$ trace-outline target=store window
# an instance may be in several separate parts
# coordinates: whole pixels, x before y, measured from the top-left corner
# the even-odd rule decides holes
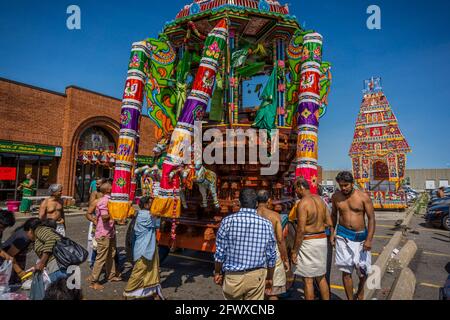
[[[50,185],[57,182],[57,175],[58,159],[51,157],[41,157],[39,164],[39,179],[37,182],[37,193],[40,194],[46,193]]]
[[[19,158],[18,174],[18,178],[19,184],[26,179],[26,174],[31,174],[33,180],[37,182],[38,176],[39,160],[39,156],[27,155],[20,155]]]
[[[17,172],[18,156],[14,154],[9,154],[3,153],[5,154],[0,154],[0,201],[2,202],[15,199],[16,190],[17,186],[16,182],[17,178]]]
[[[35,195],[39,196],[46,195],[49,185],[57,182],[57,178],[58,158],[52,157],[29,155],[24,155],[1,153],[0,156],[0,202],[2,203],[12,200],[21,200],[22,193],[17,189],[21,182],[25,180],[27,174],[31,174],[36,184]]]

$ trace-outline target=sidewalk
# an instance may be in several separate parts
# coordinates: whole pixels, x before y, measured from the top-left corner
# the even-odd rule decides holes
[[[87,210],[87,208],[80,208],[76,207],[78,208],[69,208],[71,209],[65,208],[64,210],[66,218],[67,217],[74,216],[78,216],[85,215]],[[17,221],[29,219],[29,218],[38,216],[38,212],[37,211],[32,213],[26,213],[28,214],[18,212],[14,213],[15,217]]]

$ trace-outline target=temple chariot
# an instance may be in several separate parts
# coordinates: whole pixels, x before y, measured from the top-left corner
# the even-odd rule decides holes
[[[361,189],[369,193],[376,209],[397,209],[402,210],[407,207],[407,200],[406,195],[402,188],[406,167],[406,156],[411,150],[399,127],[398,122],[382,89],[381,78],[372,78],[365,81],[364,95],[356,123],[353,141],[349,153],[352,160],[353,173],[357,184]]]
[[[173,21],[167,23],[159,37],[133,43],[121,114],[121,125],[110,210],[114,218],[120,220],[132,214],[131,203],[136,195],[152,195],[154,199],[151,212],[163,218],[158,240],[160,246],[215,252],[215,235],[223,217],[239,210],[238,196],[242,188],[268,189],[272,196],[274,210],[287,214],[294,203],[292,186],[294,177],[302,174],[311,182],[312,190],[316,191],[320,177],[317,165],[319,119],[326,113],[328,95],[331,82],[330,63],[322,61],[322,36],[311,30],[304,30],[289,11],[289,7],[276,1],[262,0],[199,0],[187,5],[178,13]],[[194,158],[195,146],[185,149],[181,147],[183,141],[193,141],[195,124],[203,121],[202,130],[215,129],[215,144],[224,146],[223,164],[209,164]],[[146,139],[138,134],[141,116],[148,116],[155,123],[157,142],[154,149],[153,163],[145,167],[139,167],[136,161],[140,139]],[[255,146],[266,151],[266,156],[277,164],[279,170],[269,175],[262,174],[260,170],[269,166],[258,158],[252,160],[250,149]],[[226,149],[227,130],[244,131],[256,129],[256,136],[246,135],[240,141],[237,137],[231,149]],[[225,158],[232,151],[236,160],[229,164]],[[238,161],[237,154],[245,149],[244,161]],[[192,157],[191,163],[181,162],[187,153]],[[209,143],[204,142],[199,151],[206,149]]]

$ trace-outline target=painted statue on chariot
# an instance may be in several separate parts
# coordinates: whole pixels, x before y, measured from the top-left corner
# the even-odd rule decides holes
[[[238,210],[237,198],[241,189],[247,187],[270,190],[274,207],[279,212],[287,212],[295,201],[290,188],[294,176],[304,176],[310,183],[313,194],[318,190],[318,136],[319,120],[326,112],[331,82],[331,64],[322,60],[323,36],[312,30],[304,30],[290,13],[288,5],[281,5],[278,1],[264,0],[197,0],[183,8],[173,21],[167,23],[160,36],[133,43],[121,110],[120,136],[118,144],[110,209],[113,218],[120,220],[132,214],[131,205],[138,184],[143,194],[153,197],[151,213],[172,221],[172,230],[177,225],[177,241],[185,241],[185,246],[206,251],[214,251],[214,234],[223,216]],[[213,128],[220,130],[225,142],[226,129],[259,129],[268,133],[265,140],[260,136],[251,144],[266,145],[275,138],[279,145],[279,171],[272,175],[260,175],[262,163],[206,164],[194,156],[195,150],[193,137],[197,120],[203,122],[202,130]],[[137,167],[136,157],[139,153],[139,140],[147,138],[139,135],[140,120],[148,116],[155,125],[156,142],[152,164],[144,167]],[[258,106],[246,105],[244,97],[247,91],[257,95],[261,101]],[[170,243],[170,237],[162,226],[160,243]],[[248,149],[250,142],[247,138],[244,145]],[[278,134],[271,135],[273,129],[278,129]]]
[[[397,119],[382,89],[380,78],[372,78],[365,81],[364,96],[356,122],[353,140],[349,154],[352,160],[353,171],[356,182],[361,189],[370,193],[375,209],[405,209],[407,205],[406,195],[402,188],[406,167],[406,156],[411,150],[399,127]]]

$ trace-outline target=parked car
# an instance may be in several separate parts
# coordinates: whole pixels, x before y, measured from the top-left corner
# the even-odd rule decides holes
[[[417,197],[420,193],[414,189],[410,186],[408,185],[404,185],[403,187],[404,191],[408,193],[412,193],[416,195]]]
[[[321,185],[322,190],[322,194],[325,195],[326,195],[330,198],[331,198],[335,191],[335,187],[331,185]]]
[[[438,205],[450,204],[450,197],[446,197],[444,198],[435,198],[429,201],[428,205],[429,207],[433,206]]]
[[[444,190],[444,192],[446,196],[450,196],[450,187],[445,187]],[[431,197],[434,198],[432,197],[437,197],[437,193],[438,189],[434,189],[436,190],[432,190],[430,194]]]
[[[417,199],[418,196],[414,193],[410,192],[406,192],[407,201],[408,203],[413,202]]]
[[[426,222],[434,226],[443,228],[450,231],[450,219],[449,214],[450,208],[450,204],[446,203],[448,204],[440,204],[429,207],[425,216],[425,218]]]

